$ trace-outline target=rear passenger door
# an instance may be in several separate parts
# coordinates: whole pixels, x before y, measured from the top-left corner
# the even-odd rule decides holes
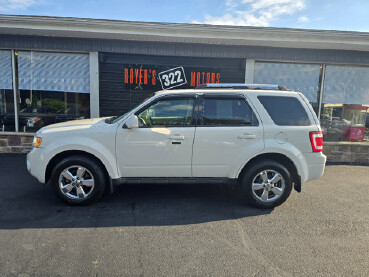
[[[204,94],[200,100],[201,105],[199,115],[199,121],[196,130],[193,149],[192,166],[192,171],[193,177],[223,177],[234,178],[239,170],[241,165],[250,158],[264,149],[263,132],[263,128],[260,120],[245,97],[242,95],[234,95]]]

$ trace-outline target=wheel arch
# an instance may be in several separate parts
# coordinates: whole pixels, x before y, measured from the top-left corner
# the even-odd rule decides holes
[[[110,177],[109,172],[104,164],[99,158],[92,154],[85,151],[79,150],[67,150],[58,153],[51,158],[46,167],[45,174],[45,183],[46,183],[50,180],[52,172],[54,168],[59,162],[65,158],[73,155],[77,155],[87,157],[94,160],[101,165],[105,172],[104,172],[109,179]]]
[[[297,168],[293,161],[290,158],[283,154],[278,153],[274,153],[270,152],[272,153],[263,153],[256,156],[249,160],[243,167],[238,175],[238,180],[240,180],[247,170],[249,168],[253,165],[262,161],[269,160],[271,160],[280,163],[286,167],[291,173],[292,180],[296,191],[301,192],[301,177],[299,176]]]

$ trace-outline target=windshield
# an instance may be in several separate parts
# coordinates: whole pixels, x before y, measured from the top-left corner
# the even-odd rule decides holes
[[[131,113],[132,111],[133,110],[143,103],[152,98],[155,94],[154,94],[150,95],[150,96],[146,98],[138,104],[136,105],[127,112],[122,115],[118,117],[116,116],[111,118],[109,123],[113,123],[112,124],[117,122],[124,118],[127,114]]]

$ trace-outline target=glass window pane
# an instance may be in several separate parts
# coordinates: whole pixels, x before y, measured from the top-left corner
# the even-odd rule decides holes
[[[140,122],[140,126],[144,127],[165,126],[186,126],[191,125],[194,99],[192,98],[176,98],[172,99],[167,99],[159,100],[144,111],[137,115]]]
[[[0,50],[0,131],[15,131],[15,125],[14,104],[14,100],[12,86],[12,73],[11,50]]]
[[[18,115],[19,131],[24,132],[34,132],[47,125],[66,121],[82,119],[90,117],[90,109],[89,94],[82,93],[60,92],[53,92],[21,90],[20,93],[20,110]]]
[[[13,91],[11,90],[0,89],[0,131],[15,131],[15,121],[14,106],[14,102]]]
[[[276,125],[287,126],[308,126],[311,124],[307,114],[304,108],[298,99],[291,97],[266,96],[265,96],[258,96],[258,98]]]
[[[17,51],[18,67],[19,89],[24,90],[57,91],[65,92],[63,91],[83,93],[89,93],[89,54],[83,54],[59,53],[29,51]]]
[[[326,70],[324,82],[323,103],[340,104],[353,104],[360,105],[369,103],[369,67],[327,65]]]
[[[307,64],[285,63],[276,63],[260,62],[256,62],[254,72],[254,83],[267,84],[278,84],[283,85],[287,87],[292,90],[302,92],[307,98],[311,103],[318,103],[318,93],[320,73],[321,69],[321,65],[317,64]]]
[[[244,99],[236,98],[238,99],[226,98],[205,98],[204,105],[204,112],[203,117],[202,124],[208,126],[227,126],[252,125],[254,126],[259,124],[252,110],[249,106]]]
[[[19,94],[20,104],[18,116],[19,124],[19,130],[25,132],[34,132],[44,126],[65,121],[87,118],[90,118],[89,71],[89,59],[87,54],[51,53],[47,53],[30,51],[19,51],[17,57],[19,84]]]
[[[369,67],[332,65],[327,65],[324,82],[323,101],[323,106],[321,116],[321,123],[326,141],[347,141],[356,142],[369,141]]]
[[[0,50],[0,89],[11,90],[12,90],[12,69],[11,62],[12,64],[11,57],[11,51],[9,50]]]
[[[334,104],[330,103],[328,104],[324,104],[321,115],[321,124],[325,141],[347,141],[356,142],[369,141],[369,105],[361,105],[339,104]]]

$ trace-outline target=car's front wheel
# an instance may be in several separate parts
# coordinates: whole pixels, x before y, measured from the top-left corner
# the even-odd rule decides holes
[[[292,184],[291,175],[288,169],[283,165],[274,161],[262,161],[250,167],[246,172],[241,180],[241,188],[245,197],[251,205],[261,208],[273,208],[285,202],[292,190]]]
[[[105,190],[106,178],[103,167],[94,159],[82,156],[71,156],[60,161],[53,170],[50,182],[59,197],[66,202],[77,205],[82,205],[91,203],[97,200],[101,197]]]

